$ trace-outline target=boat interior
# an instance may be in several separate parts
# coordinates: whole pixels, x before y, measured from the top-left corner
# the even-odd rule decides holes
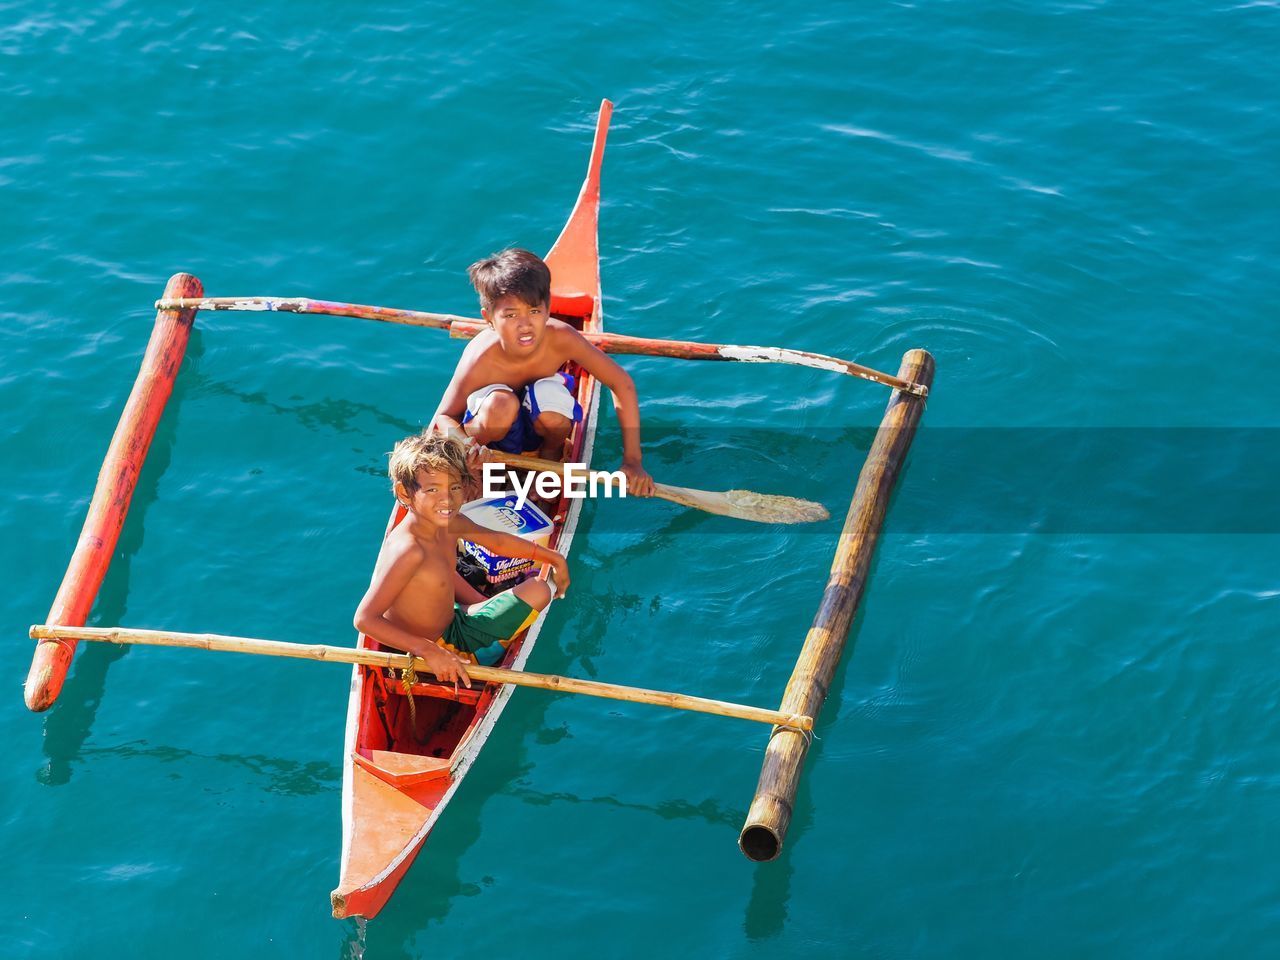
[[[407,689],[401,676],[386,668],[364,667],[362,713],[376,722],[363,723],[354,760],[380,778],[402,789],[439,777],[447,777],[452,759],[497,692],[495,684],[478,684],[469,689],[420,678]],[[552,294],[552,315],[582,330],[594,322],[595,297]],[[575,378],[577,398],[584,411],[589,409],[591,380],[577,364],[567,364],[564,370]],[[584,443],[583,423],[576,424],[566,445],[565,461],[579,459]],[[562,497],[554,506],[551,547],[557,547],[569,503]],[[507,667],[518,657],[528,631],[514,639],[498,666]],[[496,586],[473,582],[483,593],[511,587],[510,581]],[[403,520],[407,512],[398,504],[387,531]],[[373,650],[385,649],[374,640],[361,636],[361,646]]]

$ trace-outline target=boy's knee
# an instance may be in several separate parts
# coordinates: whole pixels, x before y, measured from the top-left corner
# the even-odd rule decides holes
[[[551,600],[551,589],[545,581],[535,578],[524,581],[513,589],[515,594],[527,603],[535,610],[544,610]]]
[[[541,412],[534,421],[535,431],[542,436],[567,435],[573,425],[573,421],[562,414],[551,412]]]
[[[514,424],[519,413],[520,403],[512,392],[504,390],[496,390],[483,400],[474,415],[465,426],[469,435],[475,437],[481,442],[490,442],[503,438]]]
[[[496,426],[505,424],[508,428],[513,424],[519,412],[520,404],[518,399],[512,392],[505,390],[494,390],[482,403],[477,417],[483,419]]]

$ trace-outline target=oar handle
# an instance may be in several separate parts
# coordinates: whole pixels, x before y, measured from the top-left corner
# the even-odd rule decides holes
[[[485,448],[484,452],[488,462],[501,463],[511,467],[555,473],[559,475],[563,475],[565,463],[523,454],[508,453],[490,448]]]

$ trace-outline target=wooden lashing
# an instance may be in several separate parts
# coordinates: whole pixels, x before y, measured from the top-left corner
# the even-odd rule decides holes
[[[104,459],[84,525],[46,622],[72,626],[83,625],[89,615],[115,549],[144,461],[184,357],[196,309],[159,309],[139,372]],[[42,640],[36,647],[24,690],[25,702],[32,711],[43,711],[53,704],[62,688],[77,645],[73,639]],[[164,298],[201,297],[204,291],[197,277],[181,273],[172,276],[165,288]]]
[[[400,676],[403,692],[407,700],[410,716],[410,728],[416,733],[417,725],[416,704],[413,689],[418,680],[414,666],[411,661],[407,666],[400,670]]]
[[[783,698],[779,712],[817,717],[835,673],[861,596],[894,483],[911,444],[925,405],[923,398],[900,391],[894,391],[865,462],[836,549],[827,585]],[[767,747],[758,786],[739,839],[739,847],[753,861],[770,861],[778,856],[789,825],[801,770],[809,743],[809,734],[792,728],[774,727]],[[925,350],[912,350],[905,354],[897,377],[929,387],[932,383],[936,363]]]

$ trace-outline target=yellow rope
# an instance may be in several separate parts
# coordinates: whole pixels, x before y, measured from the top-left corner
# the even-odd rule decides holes
[[[411,661],[409,666],[400,669],[400,677],[404,692],[408,700],[411,722],[411,727],[416,737],[416,707],[412,689],[418,678]]]

